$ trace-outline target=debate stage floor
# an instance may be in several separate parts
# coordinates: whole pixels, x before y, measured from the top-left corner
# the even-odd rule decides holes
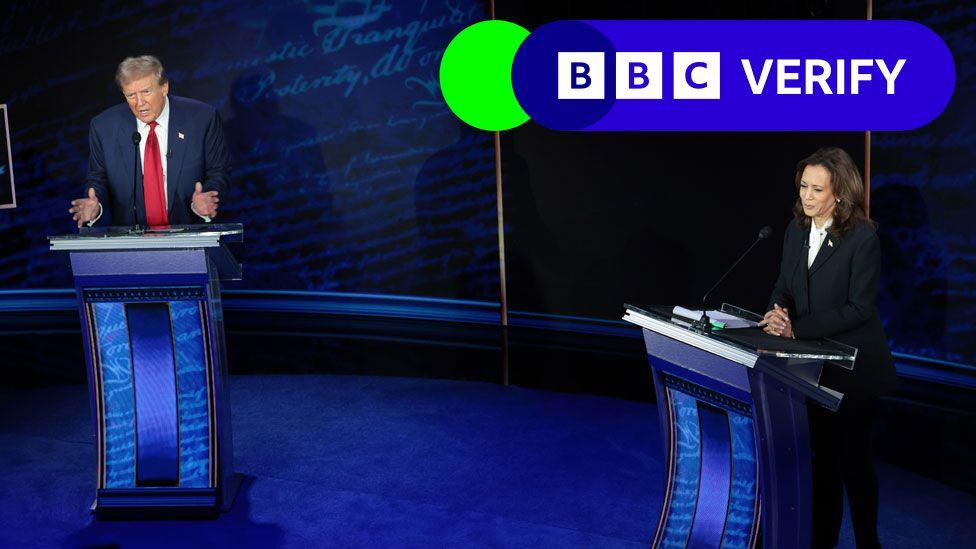
[[[95,462],[85,385],[0,388],[0,547],[191,547],[195,546],[262,547],[646,547],[654,528],[662,478],[656,411],[653,404],[612,397],[522,388],[489,382],[368,375],[300,374],[280,375],[232,375],[231,390],[236,467],[247,479],[232,511],[213,521],[95,522],[86,510],[92,499]],[[881,538],[886,547],[965,547],[976,538],[976,497],[882,462]],[[842,547],[853,547],[851,532],[845,522]]]

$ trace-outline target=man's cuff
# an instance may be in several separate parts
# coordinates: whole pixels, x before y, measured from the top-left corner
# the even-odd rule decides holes
[[[87,222],[87,226],[90,227],[94,225],[101,217],[103,213],[103,209],[101,204],[99,201],[98,208],[99,206],[98,214],[91,220]]]
[[[195,209],[191,200],[190,208],[192,212],[203,220],[205,221],[203,222],[210,223],[213,219],[209,216],[200,215]]]

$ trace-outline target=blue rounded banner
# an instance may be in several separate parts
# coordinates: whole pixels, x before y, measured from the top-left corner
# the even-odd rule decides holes
[[[955,83],[955,66],[947,45],[928,27],[908,21],[556,21],[536,29],[519,48],[512,67],[513,88],[521,107],[539,124],[557,130],[616,131],[726,131],[909,130],[923,126],[937,117],[949,103]]]

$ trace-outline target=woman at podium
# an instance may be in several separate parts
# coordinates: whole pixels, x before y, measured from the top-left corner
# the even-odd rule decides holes
[[[826,366],[820,383],[845,394],[840,409],[834,414],[814,405],[809,407],[813,461],[813,547],[835,547],[843,516],[843,495],[846,488],[858,548],[880,547],[877,535],[878,488],[870,439],[879,396],[893,390],[897,383],[894,363],[876,306],[877,289],[880,271],[880,246],[874,224],[865,214],[865,191],[863,181],[851,157],[840,148],[823,148],[798,163],[794,180],[799,195],[794,206],[795,217],[786,230],[780,271],[762,324],[766,332],[782,337],[808,339],[831,338],[859,349],[853,371]]]

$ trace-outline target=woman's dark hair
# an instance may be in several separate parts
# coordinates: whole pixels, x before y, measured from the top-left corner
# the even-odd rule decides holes
[[[841,200],[836,204],[830,231],[836,234],[844,234],[861,223],[871,223],[865,212],[865,186],[858,170],[849,154],[842,149],[835,147],[827,147],[818,150],[797,164],[795,179],[795,186],[799,192],[803,171],[808,166],[820,166],[828,172],[832,194]],[[794,207],[794,214],[802,228],[809,229],[811,221],[804,211],[801,198],[797,197]]]

